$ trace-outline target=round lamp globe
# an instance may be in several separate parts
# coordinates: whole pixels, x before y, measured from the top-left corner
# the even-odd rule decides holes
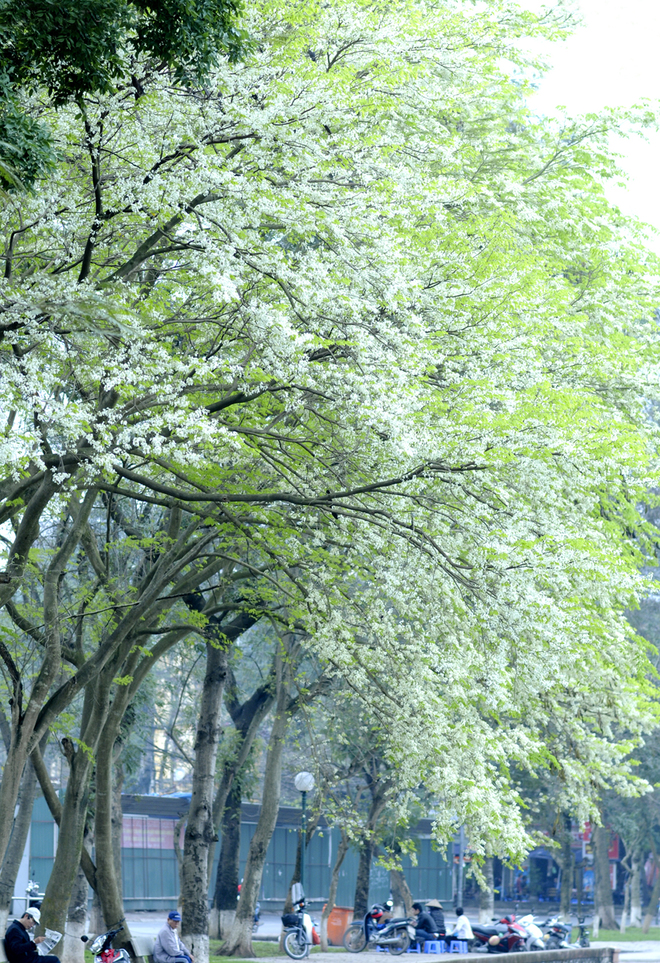
[[[315,782],[313,774],[309,772],[304,771],[297,774],[295,778],[295,788],[300,792],[311,792],[314,788]]]

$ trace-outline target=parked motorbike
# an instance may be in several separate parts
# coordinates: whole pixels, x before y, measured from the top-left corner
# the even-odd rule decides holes
[[[107,932],[96,937],[91,943],[88,950],[94,955],[96,963],[130,963],[130,958],[128,953],[124,948],[117,950],[112,947],[112,943],[117,934],[124,929],[124,925],[119,925]],[[82,936],[81,939],[85,943],[89,941],[89,936]]]
[[[585,925],[585,921],[584,917],[578,918],[578,926],[579,934],[577,942],[571,942],[572,930],[572,923],[561,923],[556,916],[547,920],[543,925],[549,927],[549,931],[545,936],[545,944],[547,949],[567,949],[586,948],[590,947],[589,931]]]
[[[315,934],[313,921],[305,911],[305,899],[300,899],[296,905],[296,912],[284,914],[281,918],[285,930],[284,947],[285,951],[290,958],[297,960],[303,959],[309,955],[311,945],[317,941],[313,939]]]
[[[581,947],[586,948],[590,947],[590,943],[589,932],[585,925],[585,918],[581,916],[578,920],[578,927],[579,931],[578,944]]]
[[[571,923],[566,923],[560,922],[558,917],[553,917],[546,920],[542,926],[549,928],[544,937],[545,945],[548,950],[555,949],[563,949],[570,948],[571,941],[572,927]]]
[[[546,949],[546,943],[544,939],[544,935],[540,927],[536,923],[532,914],[528,914],[518,920],[519,925],[523,927],[526,931],[527,935],[525,946],[528,951],[542,950]]]
[[[514,914],[498,919],[494,917],[492,925],[472,924],[473,936],[472,949],[498,953],[518,951],[526,949],[527,931],[517,921]]]
[[[361,922],[352,922],[344,933],[343,944],[346,950],[353,953],[358,953],[368,947],[372,949],[378,947],[389,950],[392,955],[400,955],[407,951],[415,934],[415,930],[408,919],[390,919],[381,925],[380,921],[386,909],[380,904],[374,904],[366,914]]]

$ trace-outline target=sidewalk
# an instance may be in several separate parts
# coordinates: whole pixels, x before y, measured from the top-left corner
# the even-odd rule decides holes
[[[660,960],[660,942],[656,941],[641,941],[625,942],[607,941],[605,944],[594,940],[590,945],[597,947],[614,946],[620,950],[620,957],[621,963],[655,963]]]

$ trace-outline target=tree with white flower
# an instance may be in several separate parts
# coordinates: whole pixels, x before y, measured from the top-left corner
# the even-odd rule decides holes
[[[560,804],[586,817],[603,787],[638,791],[626,755],[657,715],[644,652],[622,614],[644,588],[639,572],[646,529],[635,507],[655,475],[655,431],[646,407],[657,383],[656,261],[643,247],[643,232],[607,204],[601,184],[617,170],[606,143],[609,131],[654,120],[642,111],[553,124],[534,117],[526,107],[527,90],[501,64],[529,65],[520,36],[561,36],[564,23],[550,12],[534,15],[505,0],[480,8],[409,1],[396,5],[303,2],[253,4],[245,18],[253,52],[238,64],[221,64],[196,91],[148,59],[133,63],[138,81],[46,114],[60,153],[58,169],[34,195],[14,194],[2,213],[4,248],[0,357],[8,421],[2,445],[2,518],[12,522],[0,602],[13,605],[44,520],[61,513],[64,541],[42,572],[48,655],[24,711],[15,699],[15,740],[0,791],[0,814],[14,807],[22,765],[42,734],[38,716],[61,665],[58,588],[97,497],[127,499],[178,513],[222,541],[224,557],[272,568],[277,600],[289,593],[287,619],[388,727],[401,786],[424,782],[437,800],[436,830],[445,839],[462,822],[476,851],[520,855],[528,843],[508,765],[553,769],[565,790]],[[184,912],[184,931],[204,953],[205,922]],[[2,655],[16,693],[21,688],[8,653]],[[66,509],[75,492],[82,509]]]

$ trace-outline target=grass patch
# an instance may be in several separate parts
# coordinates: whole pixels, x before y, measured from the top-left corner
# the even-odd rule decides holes
[[[277,941],[263,941],[253,940],[252,945],[253,950],[257,958],[264,957],[270,957],[280,955]],[[210,956],[214,956],[224,941],[210,939]],[[233,960],[236,958],[224,958]],[[216,959],[223,959],[221,956]],[[240,963],[237,959],[236,963]],[[286,954],[282,953],[283,957]]]
[[[641,928],[634,927],[632,928],[627,928],[625,933],[615,930],[608,930],[600,929],[597,939],[591,941],[598,942],[622,942],[645,941],[660,941],[660,927],[651,927],[648,933],[644,934]]]

